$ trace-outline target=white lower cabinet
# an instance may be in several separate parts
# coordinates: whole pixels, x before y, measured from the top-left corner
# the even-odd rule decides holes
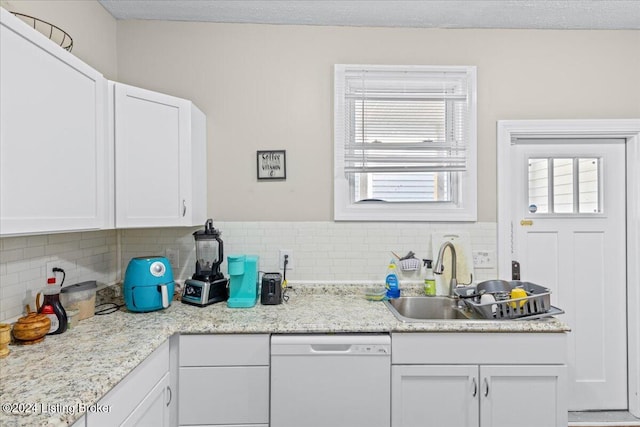
[[[183,426],[232,426],[236,427],[249,426],[254,427],[269,426],[269,335],[265,334],[233,335],[180,335],[179,402],[179,424]]]
[[[75,421],[73,425],[70,427],[86,427],[86,417],[84,414],[82,417]]]
[[[168,427],[171,426],[168,407],[173,396],[169,384],[169,373],[166,373],[162,378],[143,400],[122,424],[123,427],[144,426]]]
[[[521,427],[564,426],[568,425],[565,391],[566,375],[566,365],[495,365],[493,366],[480,366],[479,386],[480,408],[480,426],[487,427],[508,427],[516,425]]]
[[[510,427],[514,425],[536,427],[561,425],[557,421],[563,418],[558,402],[565,369],[561,366],[505,365],[485,366],[467,365],[402,365],[392,367],[393,426],[484,427]]]
[[[477,384],[478,366],[434,365],[400,365],[392,367],[392,423],[394,427],[405,426],[469,427],[478,425],[479,413]]]
[[[171,423],[171,413],[175,405],[173,392],[170,386],[171,381],[170,372],[170,347],[169,340],[167,340],[99,401],[95,407],[87,410],[86,417],[87,427],[138,426],[170,427]]]
[[[392,354],[392,427],[510,427],[516,425],[523,427],[567,427],[566,373],[565,357],[562,346],[566,337],[562,334],[468,334],[394,334]],[[528,345],[511,346],[515,341],[529,342]]]

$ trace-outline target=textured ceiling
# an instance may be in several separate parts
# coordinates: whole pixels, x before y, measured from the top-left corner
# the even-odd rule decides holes
[[[137,19],[247,23],[315,25],[410,27],[437,28],[520,28],[543,29],[640,29],[640,0],[319,0],[98,0],[117,19]]]

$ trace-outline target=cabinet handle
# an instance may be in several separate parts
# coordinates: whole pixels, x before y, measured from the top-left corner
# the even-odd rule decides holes
[[[473,379],[473,392],[472,397],[476,397],[478,389],[478,385],[477,384],[475,376]]]
[[[169,406],[172,400],[172,391],[170,387],[170,386],[165,387],[167,388],[168,396],[168,400],[166,404],[167,408]]]
[[[485,376],[484,380],[484,384],[485,388],[484,396],[487,397],[489,393],[489,386],[487,378]]]
[[[183,209],[182,216],[184,217],[186,214],[187,208],[186,204],[186,200],[184,198],[183,201]]]

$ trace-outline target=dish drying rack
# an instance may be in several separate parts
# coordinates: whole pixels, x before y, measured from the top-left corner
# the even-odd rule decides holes
[[[483,318],[491,320],[494,319],[500,320],[519,319],[523,320],[528,319],[536,319],[553,316],[564,313],[564,311],[552,306],[550,302],[551,291],[547,288],[530,282],[510,281],[512,288],[521,288],[527,293],[527,297],[515,298],[510,298],[510,292],[506,292],[490,293],[495,297],[495,302],[480,303],[480,296],[476,296],[472,298],[463,298],[466,296],[476,294],[476,285],[472,286],[458,287],[453,291],[462,298],[463,303],[470,309]]]

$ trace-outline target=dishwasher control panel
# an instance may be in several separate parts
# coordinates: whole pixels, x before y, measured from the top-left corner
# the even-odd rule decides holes
[[[356,345],[352,345],[350,353],[365,354],[390,354],[390,347],[387,345],[380,345],[378,344],[374,345],[358,344]]]

